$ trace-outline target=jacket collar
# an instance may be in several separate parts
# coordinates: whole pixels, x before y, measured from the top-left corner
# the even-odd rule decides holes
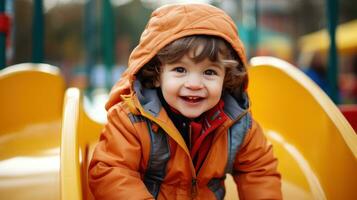
[[[249,98],[246,92],[244,92],[240,95],[233,95],[228,93],[224,93],[222,96],[222,98],[225,104],[224,109],[224,111],[229,118],[233,120],[237,119],[244,111],[245,113],[247,109],[248,111],[250,106],[249,99]]]
[[[158,116],[162,107],[161,103],[157,94],[156,89],[149,89],[143,88],[141,83],[139,82],[141,81],[136,80],[134,83],[134,90],[139,101],[144,110],[149,113],[155,117],[159,117]]]

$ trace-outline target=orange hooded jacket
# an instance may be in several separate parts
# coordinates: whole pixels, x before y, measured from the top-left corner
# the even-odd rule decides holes
[[[140,83],[135,76],[139,69],[154,57],[160,49],[174,40],[189,35],[201,34],[218,36],[230,43],[246,67],[244,48],[238,36],[236,27],[232,19],[221,10],[212,6],[204,4],[178,4],[165,6],[154,11],[141,37],[139,45],[134,49],[129,59],[129,66],[121,79],[112,89],[109,100],[106,105],[108,112],[108,122],[105,126],[95,150],[89,168],[89,184],[92,192],[97,199],[205,199],[224,199],[224,183],[225,173],[231,172],[237,185],[240,199],[281,199],[281,188],[280,175],[277,171],[277,161],[273,154],[271,145],[267,142],[259,125],[252,119],[248,109],[248,100],[246,94],[239,98],[246,102],[240,104],[233,95],[227,94],[221,97],[225,103],[224,110],[229,118],[216,130],[212,145],[200,170],[197,175],[190,156],[189,150],[181,135],[162,107],[154,92],[149,89],[142,88]],[[158,180],[159,184],[149,182],[154,179]],[[247,85],[247,78],[243,88]]]

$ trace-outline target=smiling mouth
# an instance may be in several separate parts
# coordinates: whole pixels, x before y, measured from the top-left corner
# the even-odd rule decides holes
[[[187,102],[192,103],[197,103],[204,99],[205,98],[194,96],[181,96],[182,99]]]

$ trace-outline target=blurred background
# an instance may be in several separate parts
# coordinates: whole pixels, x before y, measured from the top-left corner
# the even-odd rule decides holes
[[[119,78],[121,73],[125,70],[130,52],[138,44],[139,38],[152,11],[163,4],[186,1],[150,0],[17,0],[0,0],[0,46],[0,66],[4,67],[24,62],[45,63],[58,66],[66,78],[67,85],[81,88],[86,90],[89,97],[98,93],[107,94],[111,87]],[[344,0],[202,0],[189,2],[202,2],[209,3],[223,9],[231,16],[238,26],[240,36],[244,43],[250,58],[254,56],[274,56],[287,61],[301,69],[309,76],[338,104],[357,104],[357,1]],[[98,99],[106,100],[104,96]],[[89,98],[89,103],[94,99]]]

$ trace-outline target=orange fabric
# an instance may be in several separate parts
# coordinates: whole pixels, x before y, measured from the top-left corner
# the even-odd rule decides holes
[[[130,113],[134,113],[151,120],[165,131],[168,136],[170,151],[170,158],[167,164],[166,176],[160,187],[158,199],[217,199],[207,185],[212,178],[219,178],[224,176],[226,164],[223,159],[228,157],[227,144],[228,146],[227,130],[234,122],[228,118],[221,126],[217,128],[208,154],[204,161],[198,174],[196,174],[189,151],[181,135],[167,115],[163,108],[156,118],[145,111],[139,102],[133,87],[136,72],[147,62],[163,47],[175,39],[188,35],[201,34],[220,36],[230,43],[245,63],[245,56],[243,46],[237,35],[237,30],[231,18],[218,8],[204,4],[182,4],[165,6],[154,11],[148,24],[142,35],[140,43],[132,53],[129,59],[129,66],[122,78],[112,89],[109,100],[106,106],[108,113],[108,122],[105,126],[95,150],[89,168],[89,184],[92,192],[97,199],[154,199],[147,190],[142,180],[148,162],[150,150],[150,137],[146,123],[141,121],[133,123],[129,118]],[[271,146],[267,142],[260,127],[253,120],[239,152],[236,157],[234,168],[235,173],[234,178],[238,185],[240,199],[281,199],[280,182],[280,176],[277,170],[277,161],[273,155]],[[192,180],[197,180],[197,185],[192,185]]]
[[[272,157],[273,151],[272,147],[267,141],[263,135],[261,127],[257,123],[253,123],[253,127],[249,133],[246,137],[237,156],[234,168],[239,170],[240,176],[234,176],[239,192],[240,199],[276,199],[281,198],[280,194],[275,189],[280,187],[280,182],[271,180],[279,177],[280,179],[280,174],[276,171],[277,165],[277,159]],[[257,192],[257,186],[259,186],[259,192]],[[267,196],[272,198],[266,198]]]

